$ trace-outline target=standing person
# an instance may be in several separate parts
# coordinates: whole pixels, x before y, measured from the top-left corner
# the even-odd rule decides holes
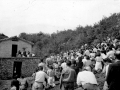
[[[115,58],[114,53],[115,55],[115,52],[112,47],[109,47],[109,51],[108,51],[106,56],[107,58],[111,58],[112,56],[113,60]]]
[[[89,56],[90,56],[90,52],[87,48],[84,53],[84,55]]]
[[[49,76],[48,81],[48,83],[50,87],[54,87],[55,85],[54,81],[55,83],[55,73],[52,66],[49,66],[49,68],[47,72],[48,76]]]
[[[36,72],[35,81],[32,87],[32,90],[44,90],[46,83],[45,84],[45,79],[48,79],[48,75],[43,71],[43,67],[41,66],[39,66],[39,70],[40,71]]]
[[[67,65],[66,64],[66,60],[65,58],[61,64],[62,69],[66,69]]]
[[[22,57],[22,54],[20,50],[18,50],[17,55],[17,57]]]
[[[87,61],[86,57],[88,57],[84,55],[82,60],[83,64],[83,68],[85,65],[85,64]]]
[[[98,52],[96,58],[95,57],[96,62],[95,66],[95,70],[98,72],[102,71],[103,65],[102,67],[102,62],[103,60],[101,56],[100,52]]]
[[[71,65],[71,61],[67,61],[66,63],[67,67],[64,69],[63,69],[60,79],[60,88],[62,88],[62,90],[74,90],[74,84],[76,80],[76,74],[75,70],[70,67]]]
[[[71,62],[71,68],[75,70],[75,72],[77,67],[76,66],[76,62],[77,61],[73,60]]]
[[[20,77],[22,78],[17,79],[20,83],[20,90],[27,90],[28,86],[28,84],[27,79],[22,76]]]
[[[105,79],[108,73],[108,71],[109,65],[113,62],[108,58],[106,58],[104,61],[105,65],[104,63],[104,68],[102,72],[103,73],[105,73]],[[106,81],[104,83],[103,90],[107,90],[108,89],[108,85]]]
[[[115,55],[116,59],[116,62],[109,65],[108,71],[106,79],[108,86],[108,90],[120,90],[120,51],[116,51]]]
[[[56,82],[59,78],[59,66],[57,61],[56,60],[53,64],[55,75],[55,80]]]
[[[52,65],[53,65],[53,58],[51,57],[46,57],[46,66],[48,67]]]
[[[90,67],[85,67],[83,71],[79,72],[77,76],[77,85],[81,87],[77,90],[99,90],[97,81],[95,75],[94,76],[93,71],[92,73]]]
[[[78,70],[77,69],[76,74],[78,74],[78,72],[82,70],[83,66],[82,57],[81,55],[78,59],[77,63],[76,61],[76,66]]]
[[[38,63],[38,67],[41,66],[43,67],[43,71],[46,71],[47,67],[45,63],[44,64],[44,59],[41,59],[39,65]]]
[[[23,48],[22,57],[27,57],[26,48]]]
[[[84,63],[84,67],[90,66],[92,63],[89,56],[86,56],[86,62]]]

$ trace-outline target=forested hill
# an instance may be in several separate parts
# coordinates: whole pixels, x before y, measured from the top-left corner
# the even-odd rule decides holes
[[[52,35],[42,33],[42,32],[34,34],[21,33],[19,36],[20,37],[30,41],[34,43],[35,43],[34,51],[37,56],[43,56],[48,55],[52,53],[59,53],[60,51],[64,51],[72,49],[78,48],[82,45],[86,43],[89,44],[95,44],[104,40],[107,36],[110,37],[119,37],[120,23],[120,13],[114,14],[113,14],[109,17],[105,17],[97,23],[96,23],[92,26],[86,26],[84,27],[80,26],[75,28],[77,29],[73,30],[69,29],[64,31],[61,31],[56,33],[50,34]]]
[[[48,55],[52,53],[59,53],[60,51],[64,51],[72,49],[78,48],[82,45],[86,43],[89,44],[95,44],[102,41],[108,36],[108,37],[112,37],[114,38],[119,37],[120,23],[120,13],[114,14],[113,14],[109,17],[105,17],[97,23],[96,23],[92,26],[86,26],[84,27],[80,26],[75,28],[77,29],[73,30],[69,29],[64,31],[60,31],[56,33],[51,34],[51,35],[40,32],[40,33],[33,34],[21,33],[19,36],[19,37],[30,41],[34,43],[35,45],[34,50],[36,55],[39,56],[43,56]]]

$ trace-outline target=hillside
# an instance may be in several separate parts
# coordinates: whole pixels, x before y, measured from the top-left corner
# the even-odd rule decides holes
[[[21,33],[19,36],[19,37],[30,41],[34,43],[35,44],[34,49],[35,54],[38,56],[44,57],[45,56],[54,53],[56,54],[61,52],[62,51],[66,51],[72,49],[76,49],[80,47],[84,44],[93,45],[100,42],[104,40],[108,37],[115,38],[119,38],[120,28],[120,13],[117,13],[113,14],[109,17],[105,17],[97,23],[96,22],[93,26],[89,26],[81,27],[83,26],[76,27],[76,29],[75,30],[67,29],[69,30],[59,31],[56,33],[51,34],[51,35],[43,33],[42,32],[33,34]]]

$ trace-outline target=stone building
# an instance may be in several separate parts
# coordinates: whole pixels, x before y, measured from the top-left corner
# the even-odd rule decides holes
[[[24,49],[27,53],[29,51],[31,54],[32,52],[33,43],[23,39],[19,38],[16,36],[14,37],[3,39],[0,40],[0,57],[16,57],[18,51],[21,51],[21,53]]]
[[[23,39],[19,38],[15,36],[16,37],[5,38],[7,39],[1,39],[0,42],[0,79],[4,79],[11,78],[15,76],[16,76],[20,77],[21,75],[26,76],[31,76],[33,72],[34,72],[37,67],[40,60],[40,57],[17,57],[17,52],[20,51],[22,52],[24,49],[27,53],[28,50],[31,54],[32,53],[33,43]]]

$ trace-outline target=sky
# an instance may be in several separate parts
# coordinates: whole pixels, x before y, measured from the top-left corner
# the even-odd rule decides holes
[[[75,28],[79,26],[79,25],[84,26],[89,25],[93,25],[98,22],[104,17],[109,17],[111,14],[116,13],[120,13],[120,0],[0,0],[0,33],[2,33],[10,37],[13,36],[18,35],[23,32],[28,33],[37,33],[41,32],[51,34],[58,31],[70,29],[75,30]]]

